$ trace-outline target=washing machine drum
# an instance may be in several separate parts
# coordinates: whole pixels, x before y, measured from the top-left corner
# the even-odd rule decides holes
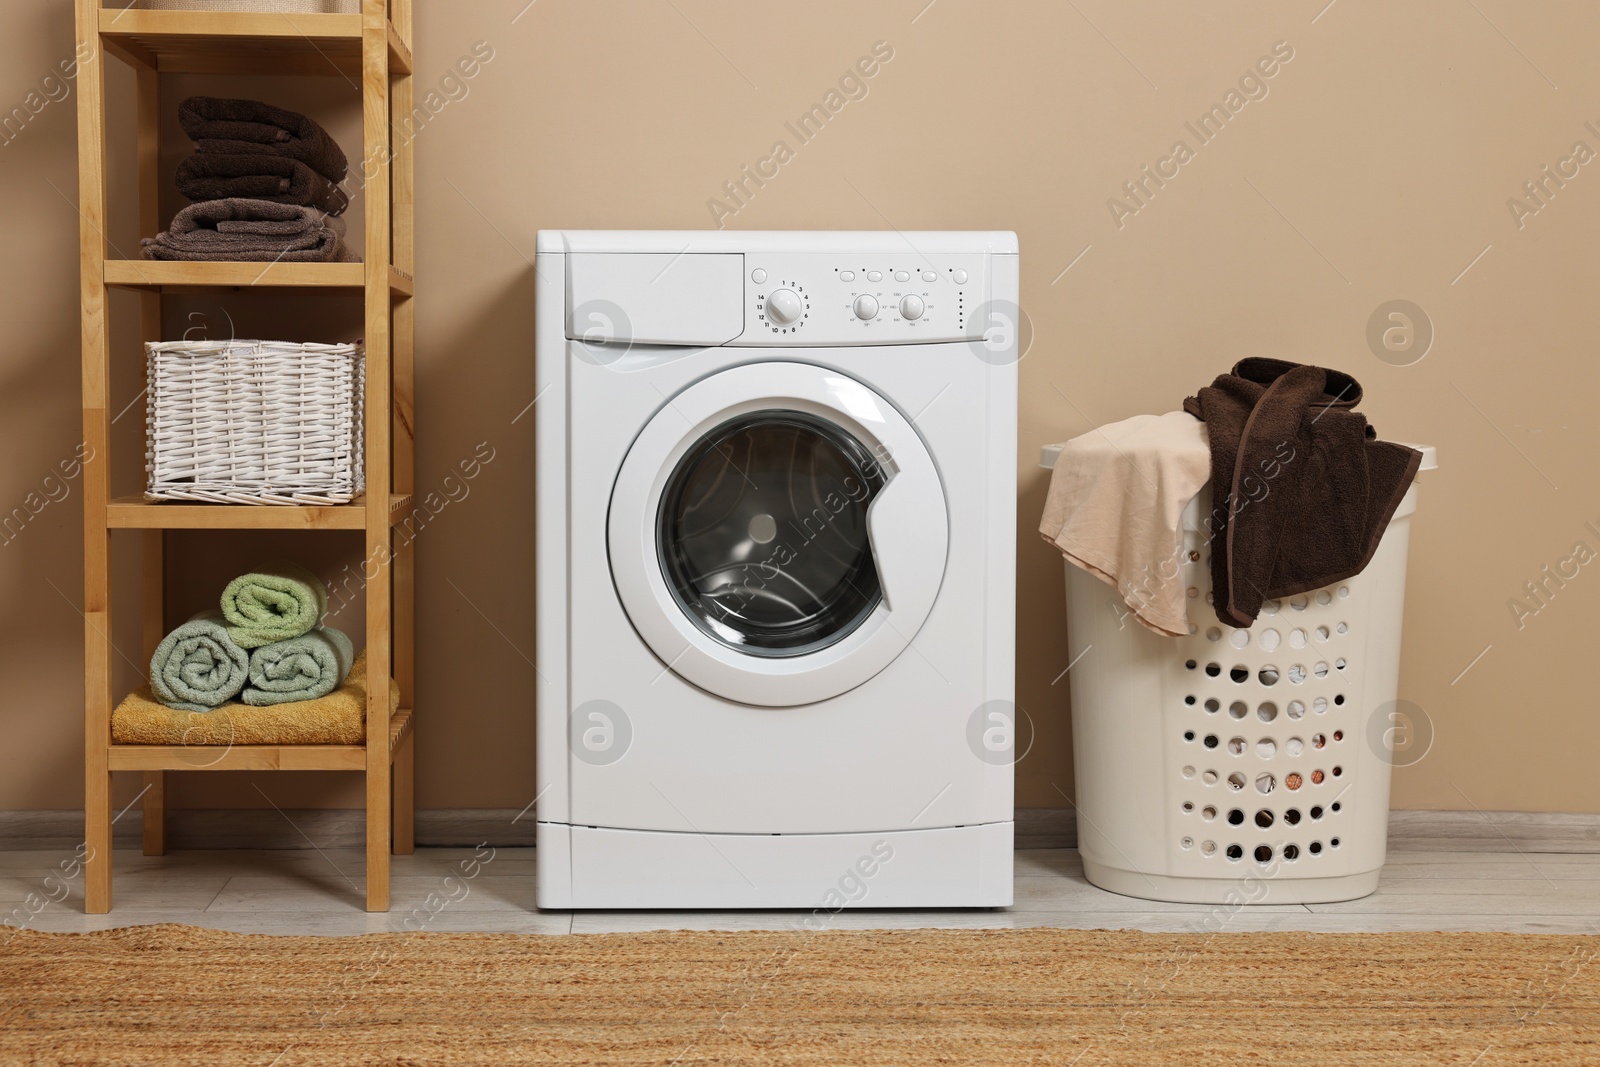
[[[662,501],[657,542],[662,568],[677,602],[699,628],[715,640],[754,655],[794,657],[824,648],[851,634],[883,600],[867,524],[869,505],[885,483],[883,473],[863,444],[831,422],[798,412],[775,410],[738,417],[714,429],[686,453],[668,479]]]
[[[878,673],[908,647],[930,612],[942,582],[948,546],[948,519],[941,482],[919,435],[890,404],[859,382],[808,364],[773,363],[737,368],[710,377],[674,396],[633,442],[613,490],[608,533],[613,575],[621,602],[635,628],[666,666],[695,685],[732,700],[766,706],[801,705],[842,693]]]

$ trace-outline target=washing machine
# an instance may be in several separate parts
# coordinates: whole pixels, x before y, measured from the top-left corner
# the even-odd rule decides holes
[[[675,232],[541,231],[536,251],[537,465],[537,906],[554,909],[991,907],[1012,903],[1015,565],[1018,245],[1006,232]]]

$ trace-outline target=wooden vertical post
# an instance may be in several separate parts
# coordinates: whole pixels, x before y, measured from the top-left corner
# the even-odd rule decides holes
[[[142,643],[144,662],[148,663],[165,634],[164,601],[164,542],[161,530],[142,531],[143,542],[142,565]],[[143,775],[145,788],[142,795],[143,815],[143,853],[148,856],[164,855],[166,850],[166,783],[164,770],[146,770]]]
[[[397,744],[393,756],[393,809],[394,813],[392,850],[395,855],[411,855],[414,851],[414,726],[408,728]]]
[[[143,854],[147,856],[161,856],[166,854],[165,794],[166,790],[166,772],[162,770],[148,770],[143,773],[144,788],[142,798],[144,822],[142,831]]]
[[[154,67],[137,66],[137,176],[140,237],[153,236],[163,228],[160,204],[159,157],[160,78]],[[147,664],[166,632],[164,606],[164,532],[156,529],[143,531],[142,574],[142,643],[144,660]],[[144,772],[143,813],[143,854],[153,856],[165,854],[166,786],[164,770],[153,770]],[[143,342],[162,340],[162,303],[160,290],[140,291],[140,335]]]
[[[75,0],[77,46],[80,59],[78,71],[78,123],[82,379],[84,539],[85,733],[85,911],[101,915],[111,909],[111,777],[108,762],[112,697],[109,539],[106,518],[109,499],[109,342],[104,264],[106,256],[105,136],[105,64],[98,31],[99,0]]]
[[[408,49],[414,49],[413,40],[413,0],[391,0],[391,7],[390,18],[403,42]]]
[[[415,272],[414,194],[415,176],[411,118],[414,101],[413,74],[396,75],[392,82],[390,131],[394,155],[392,178],[393,259],[396,266],[409,275]],[[393,306],[393,399],[392,428],[393,483],[395,494],[413,494],[415,487],[414,435],[414,300],[405,297]],[[415,547],[409,526],[395,535],[393,627],[394,631],[394,674],[404,708],[415,709]],[[414,851],[414,763],[416,724],[413,710],[412,727],[406,731],[393,758],[393,853],[405,855]],[[402,43],[412,48],[411,0],[392,0],[391,18]]]
[[[362,178],[365,196],[366,494],[366,573],[375,574],[366,584],[368,696],[366,754],[366,907],[371,912],[388,911],[391,837],[391,766],[390,737],[392,558],[389,513],[391,491],[391,293],[389,279],[392,251],[388,31],[389,24],[386,0],[362,0],[363,132]]]

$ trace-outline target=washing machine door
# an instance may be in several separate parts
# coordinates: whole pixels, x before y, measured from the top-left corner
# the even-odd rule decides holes
[[[885,668],[911,644],[939,596],[948,554],[948,516],[945,495],[932,458],[912,425],[885,399],[859,381],[831,369],[788,361],[743,366],[716,373],[673,396],[640,432],[623,462],[611,496],[608,531],[610,560],[617,593],[634,627],[668,669],[710,693],[744,704],[780,707],[814,703],[853,689]]]

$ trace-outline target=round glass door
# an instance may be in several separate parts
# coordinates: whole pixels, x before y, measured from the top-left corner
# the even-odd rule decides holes
[[[656,542],[663,578],[679,606],[698,628],[719,642],[747,654],[769,657],[801,656],[844,639],[871,614],[883,598],[868,532],[868,507],[886,482],[881,467],[861,441],[828,420],[800,411],[773,409],[743,414],[712,429],[687,449],[667,480],[659,508]]]

